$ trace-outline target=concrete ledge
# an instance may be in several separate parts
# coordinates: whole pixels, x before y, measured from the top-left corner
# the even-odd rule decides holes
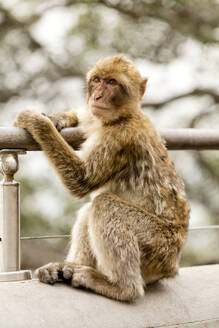
[[[159,328],[163,327],[174,328],[184,327],[219,328],[219,265],[208,266],[185,268],[181,269],[179,274],[176,278],[163,281],[147,288],[145,297],[134,304],[127,304],[111,300],[101,296],[83,290],[73,289],[69,286],[59,283],[54,286],[50,286],[42,284],[37,281],[17,282],[4,282],[0,283],[0,328],[54,328],[58,327],[65,328],[136,328]]]

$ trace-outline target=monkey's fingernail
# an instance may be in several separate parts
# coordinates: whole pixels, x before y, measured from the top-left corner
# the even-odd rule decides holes
[[[60,132],[62,129],[61,125],[58,123],[57,123],[55,127],[56,127],[56,129]]]

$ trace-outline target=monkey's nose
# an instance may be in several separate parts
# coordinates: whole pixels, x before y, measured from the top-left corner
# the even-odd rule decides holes
[[[94,96],[94,100],[96,101],[102,98],[102,94],[98,94]]]

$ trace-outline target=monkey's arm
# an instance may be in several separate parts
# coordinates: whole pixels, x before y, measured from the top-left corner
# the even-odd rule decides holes
[[[66,112],[55,113],[48,115],[44,115],[46,116],[51,120],[58,131],[61,131],[63,128],[74,127],[78,125],[78,119],[75,111],[74,110],[70,110],[72,111]]]
[[[56,170],[65,186],[67,187],[74,196],[82,197],[105,184],[113,176],[118,172],[126,165],[125,161],[125,157],[121,156],[121,146],[115,142],[114,147],[110,144],[103,146],[96,147],[87,161],[83,162],[74,151],[67,143],[58,132],[52,122],[45,116],[35,111],[29,110],[24,110],[18,114],[13,125],[15,126],[27,129],[39,144]]]

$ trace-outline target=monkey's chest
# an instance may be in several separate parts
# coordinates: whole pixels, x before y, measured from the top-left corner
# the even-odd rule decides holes
[[[100,136],[98,132],[94,133],[91,133],[93,134],[89,136],[83,144],[81,148],[78,152],[79,157],[84,161],[85,161],[89,158],[93,151],[95,147],[99,144],[100,140]],[[91,159],[92,161],[92,158]]]

